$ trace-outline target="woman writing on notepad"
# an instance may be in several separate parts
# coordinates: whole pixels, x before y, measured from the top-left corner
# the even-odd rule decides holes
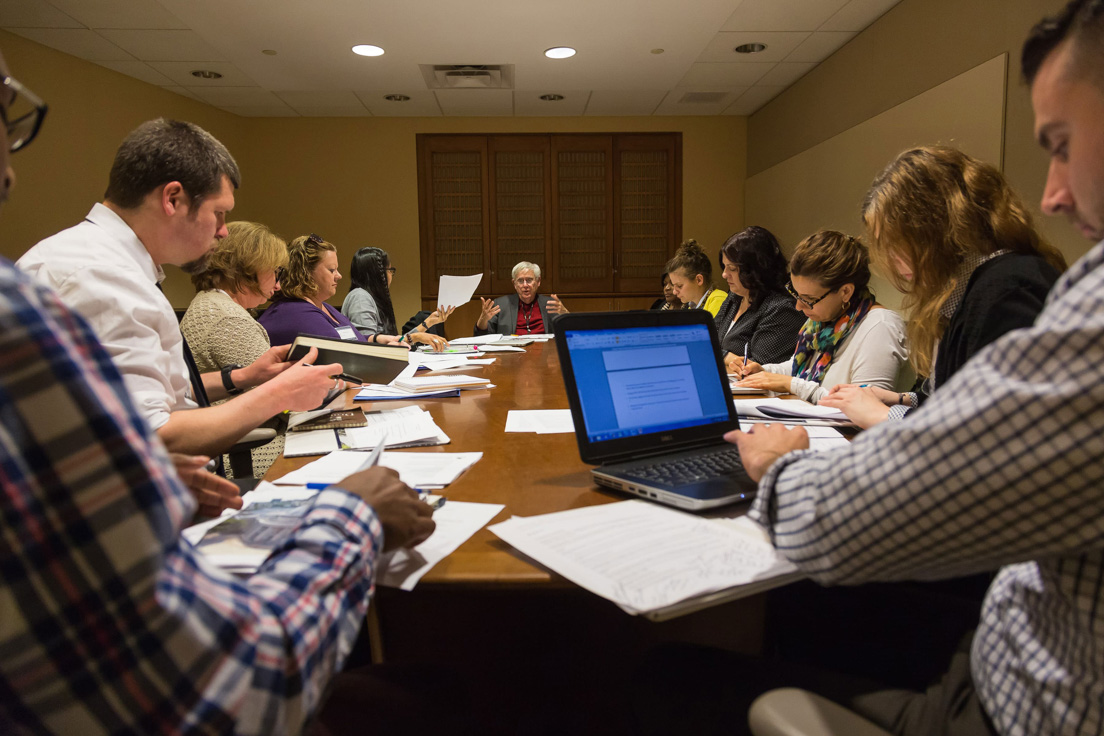
[[[903,152],[874,181],[864,201],[863,220],[872,237],[872,256],[898,289],[903,292],[912,362],[919,375],[928,376],[920,393],[899,393],[871,387],[839,384],[822,402],[840,409],[863,428],[891,418],[899,418],[944,383],[978,351],[1011,330],[1032,326],[1065,263],[1061,254],[1035,231],[1030,213],[996,168],[949,147],[922,147]]]
[[[836,231],[822,230],[804,239],[797,247],[790,261],[790,282],[786,287],[806,320],[799,334],[793,357],[782,363],[760,364],[732,354],[725,359],[729,371],[745,376],[738,385],[794,394],[814,404],[828,394],[829,388],[840,383],[862,383],[893,391],[912,385],[914,375],[909,367],[903,320],[894,312],[879,305],[868,286],[870,274],[868,249],[857,239]]]
[[[731,291],[722,304],[715,320],[723,354],[744,357],[745,350],[749,361],[768,363],[785,361],[791,355],[799,331],[806,317],[794,308],[793,301],[786,292],[787,264],[775,236],[760,226],[751,226],[733,235],[722,245],[719,256],[723,276]]]
[[[417,343],[429,344],[439,351],[444,349],[446,341],[443,337],[429,332],[429,328],[446,321],[454,308],[439,309],[430,314],[402,337],[397,334],[397,327],[390,289],[396,270],[392,265],[386,251],[375,247],[363,247],[355,253],[350,265],[351,287],[343,303],[341,311],[359,331],[367,335],[387,335],[411,345]]]

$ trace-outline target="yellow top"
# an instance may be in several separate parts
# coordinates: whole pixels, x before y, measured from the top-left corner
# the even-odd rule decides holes
[[[718,314],[722,304],[727,296],[727,292],[722,291],[717,289],[713,289],[702,304],[702,308],[710,312],[715,319]]]

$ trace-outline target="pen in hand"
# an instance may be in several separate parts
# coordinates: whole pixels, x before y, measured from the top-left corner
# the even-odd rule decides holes
[[[742,380],[746,375],[746,369],[748,357],[748,341],[745,341],[745,347],[743,355],[743,362],[740,371],[740,376]]]

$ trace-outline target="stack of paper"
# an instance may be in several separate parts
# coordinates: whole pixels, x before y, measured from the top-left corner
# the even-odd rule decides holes
[[[366,426],[338,430],[328,429],[287,433],[285,441],[284,456],[291,457],[324,454],[341,448],[358,449],[372,449],[386,436],[386,447],[393,448],[448,444],[451,440],[434,421],[431,414],[418,406],[410,406],[397,409],[365,412]]]
[[[401,480],[412,488],[425,489],[439,489],[453,482],[468,468],[482,458],[482,453],[383,452],[378,464],[398,471]],[[285,475],[274,482],[279,485],[331,484],[339,482],[358,469],[363,462],[364,456],[362,452],[345,450],[332,452]]]
[[[733,403],[739,416],[760,419],[782,419],[799,422],[811,420],[829,421],[838,424],[851,422],[841,410],[811,404],[805,401],[774,398],[763,399],[754,399],[734,400]]]
[[[787,582],[799,576],[792,564],[778,556],[759,528],[748,520],[709,520],[661,507],[639,499],[524,518],[514,517],[489,529],[518,550],[588,590],[612,601],[631,614],[649,614],[656,619],[679,615],[725,600],[730,600]]]
[[[526,433],[531,432],[541,434],[564,433],[574,433],[574,426],[570,410],[565,409],[561,410],[509,410],[504,432],[513,433]]]
[[[457,388],[431,389],[419,391],[409,391],[391,386],[376,384],[370,384],[361,388],[353,400],[361,401],[408,400],[418,398],[443,398],[458,397],[461,390]]]
[[[449,388],[469,389],[490,387],[489,379],[466,375],[448,375],[446,376],[418,376],[407,378],[397,378],[391,383],[394,387],[410,391],[438,390]]]

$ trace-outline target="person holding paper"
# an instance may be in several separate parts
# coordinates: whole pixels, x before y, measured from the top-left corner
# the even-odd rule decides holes
[[[430,328],[444,323],[455,308],[439,308],[426,317],[401,337],[397,334],[395,314],[392,303],[390,288],[397,269],[392,266],[387,251],[374,247],[366,247],[358,250],[353,257],[349,268],[352,286],[342,304],[341,311],[362,334],[369,335],[388,335],[410,345],[418,343],[431,345],[435,351],[442,351],[448,343],[442,336],[430,332]]]
[[[173,263],[189,274],[204,270],[209,251],[227,234],[226,219],[235,202],[234,191],[240,180],[240,170],[225,146],[206,131],[188,122],[160,119],[145,122],[132,131],[118,147],[110,172],[104,202],[94,205],[83,221],[32,246],[16,264],[40,283],[54,290],[69,307],[89,322],[122,375],[138,409],[171,451],[197,455],[217,455],[226,451],[245,434],[282,411],[311,409],[319,404],[334,385],[340,365],[312,366],[316,354],[295,363],[287,361],[287,346],[278,344],[247,366],[225,372],[193,373],[175,312],[158,285],[166,277],[162,266]],[[198,407],[199,388],[213,401],[255,388],[218,406]]]
[[[208,494],[236,493],[234,485],[203,470],[203,458],[170,456],[144,420],[121,375],[88,324],[53,293],[0,259],[0,320],[6,348],[0,355],[0,391],[6,398],[0,418],[0,493],[5,501],[0,527],[5,553],[0,589],[5,611],[0,618],[0,690],[0,729],[7,733],[299,733],[317,711],[329,684],[342,682],[339,672],[365,615],[381,550],[413,546],[435,529],[430,510],[392,471],[377,469],[347,477],[339,486],[322,492],[294,536],[251,577],[238,580],[206,563],[179,532]],[[8,155],[29,145],[42,125],[47,105],[9,74],[0,55],[0,202],[5,200],[15,181]]]
[[[730,292],[721,305],[715,320],[724,356],[736,356],[760,363],[784,362],[792,353],[798,333],[805,321],[804,315],[795,309],[785,290],[787,279],[787,263],[775,236],[763,227],[751,226],[729,237],[720,249],[719,261]]]
[[[900,394],[883,389],[845,384],[835,385],[821,403],[841,409],[857,424],[865,429],[889,418],[901,418],[933,391],[947,382],[974,354],[1009,331],[1031,326],[1042,309],[1049,291],[1067,265],[1062,255],[1036,232],[1030,212],[995,167],[952,148],[936,146],[911,149],[900,154],[874,181],[864,201],[863,220],[872,238],[872,255],[899,290],[904,293],[911,361],[920,376],[928,376],[922,392]],[[921,218],[910,216],[910,212],[921,206],[927,214]]]
[[[513,266],[511,277],[516,293],[493,300],[481,298],[482,309],[474,330],[476,336],[492,333],[504,335],[551,333],[553,320],[556,315],[568,313],[567,309],[554,293],[550,297],[539,294],[541,270],[537,264],[523,261]]]
[[[913,385],[914,375],[908,364],[908,352],[903,321],[897,313],[878,304],[868,285],[870,277],[869,256],[866,246],[854,237],[832,230],[822,230],[807,237],[798,245],[790,261],[790,283],[786,288],[807,320],[801,329],[793,356],[786,362],[762,365],[751,361],[744,365],[742,355],[729,355],[725,362],[730,372],[742,372],[744,378],[738,385],[794,394],[814,404],[827,395],[830,388],[839,383],[862,383],[890,390],[902,390]]]
[[[670,278],[674,294],[689,308],[700,308],[708,310],[716,318],[727,294],[712,286],[712,264],[706,253],[694,239],[687,239],[679,248],[666,265],[666,270]]]

